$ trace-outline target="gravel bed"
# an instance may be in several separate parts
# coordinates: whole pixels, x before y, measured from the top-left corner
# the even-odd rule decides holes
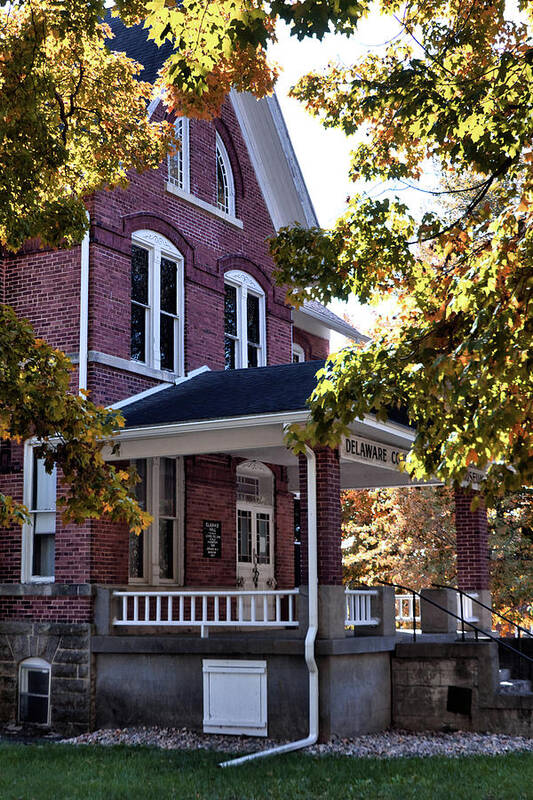
[[[343,755],[378,758],[421,757],[439,755],[453,757],[472,755],[497,755],[518,751],[533,751],[533,739],[499,734],[484,734],[458,731],[451,733],[429,732],[419,733],[397,730],[365,735],[352,739],[335,739],[328,743],[318,744],[301,751],[313,755]],[[100,745],[109,746],[123,744],[136,746],[140,745],[171,749],[193,750],[202,749],[228,753],[244,753],[260,751],[284,742],[240,736],[212,735],[199,734],[184,728],[137,727],[120,729],[104,729],[69,739],[62,739],[61,743],[80,745]]]

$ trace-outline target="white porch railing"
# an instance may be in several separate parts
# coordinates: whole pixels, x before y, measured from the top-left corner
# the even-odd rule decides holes
[[[462,613],[465,622],[471,622],[475,623],[479,621],[478,617],[475,614],[473,608],[473,601],[478,598],[478,593],[471,593],[467,595],[463,593],[462,598]],[[459,592],[457,592],[457,615],[461,618],[461,596]]]
[[[295,627],[299,624],[295,616],[295,597],[298,593],[298,588],[289,590],[243,591],[113,591],[113,597],[121,599],[121,617],[113,620],[113,626],[153,626],[176,627],[199,627],[203,638],[207,636],[209,627]]]
[[[401,627],[402,624],[412,625],[414,617],[414,622],[420,622],[420,604],[419,599],[416,595],[410,594],[395,594],[395,615],[396,625]]]
[[[378,595],[378,590],[358,589],[345,589],[346,603],[346,610],[345,627],[360,626],[370,626],[379,624],[379,619],[373,617],[371,607],[372,601],[372,597]]]

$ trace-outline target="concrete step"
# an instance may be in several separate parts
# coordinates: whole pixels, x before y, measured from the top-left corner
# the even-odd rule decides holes
[[[501,694],[514,695],[533,695],[531,680],[511,679],[509,678],[505,680],[500,680],[499,691]]]
[[[511,677],[511,670],[508,668],[500,668],[499,671],[499,681],[508,681]]]

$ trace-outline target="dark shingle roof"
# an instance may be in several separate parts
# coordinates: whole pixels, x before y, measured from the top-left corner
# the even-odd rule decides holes
[[[307,410],[307,400],[316,385],[316,372],[325,365],[323,360],[265,367],[222,371],[205,371],[179,384],[170,386],[146,397],[121,406],[120,410],[126,421],[125,428],[131,428],[256,415]],[[392,410],[389,419],[404,425],[408,424],[406,413]]]
[[[127,28],[119,18],[111,16],[111,12],[107,11],[104,20],[110,27],[115,37],[106,42],[110,49],[117,52],[125,52],[127,56],[142,64],[144,68],[139,76],[141,80],[154,83],[157,77],[158,71],[174,49],[171,42],[165,42],[161,47],[157,46],[153,40],[148,40],[148,30],[144,28],[142,23]]]
[[[323,360],[275,366],[221,371],[205,371],[187,381],[171,386],[145,398],[121,407],[121,412],[126,420],[126,428],[245,416],[307,409],[306,402],[316,384],[315,374],[324,364]]]

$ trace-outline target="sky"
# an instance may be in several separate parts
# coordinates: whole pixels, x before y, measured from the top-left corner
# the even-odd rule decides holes
[[[374,196],[402,192],[402,198],[412,204],[420,203],[420,193],[384,184],[356,185],[348,179],[350,152],[362,137],[348,137],[340,130],[324,128],[317,119],[310,116],[298,101],[288,96],[288,92],[301,76],[309,72],[322,70],[332,61],[348,65],[372,50],[379,53],[400,30],[400,25],[394,19],[374,13],[360,23],[358,30],[353,36],[327,35],[321,42],[311,39],[300,42],[289,36],[287,26],[278,26],[278,43],[269,48],[269,56],[281,66],[282,71],[277,83],[276,91],[299,163],[321,227],[331,226],[345,209],[347,197],[355,191],[369,191]],[[347,304],[336,302],[330,304],[330,309],[342,317],[347,312],[354,326],[366,333],[379,312],[384,311],[384,307],[374,308],[362,306],[354,299]],[[344,343],[344,339],[335,337],[332,343],[336,348]]]

